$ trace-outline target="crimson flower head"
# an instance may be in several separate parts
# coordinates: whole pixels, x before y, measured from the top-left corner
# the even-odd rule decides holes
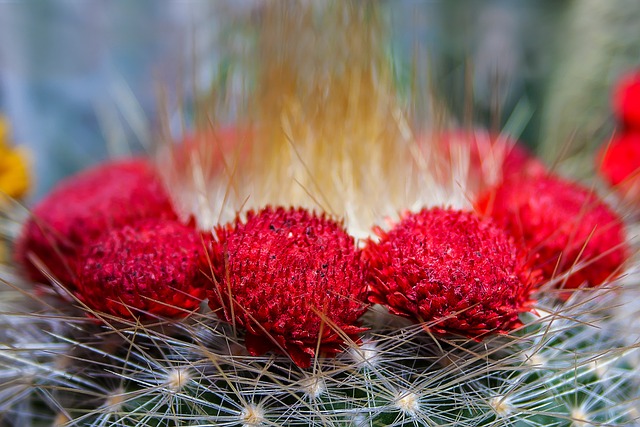
[[[451,165],[456,163],[459,152],[468,153],[469,167],[469,184],[478,186],[482,191],[493,181],[509,180],[521,176],[532,176],[545,173],[547,167],[537,158],[520,142],[506,135],[497,135],[481,129],[469,130],[454,130],[437,135],[440,144],[438,148]],[[491,176],[497,172],[497,176]]]
[[[640,204],[640,130],[636,131],[630,131],[614,136],[610,143],[603,146],[602,150],[597,158],[597,165],[600,174],[610,185],[614,186],[620,192],[627,196],[630,201],[634,201]]]
[[[186,315],[190,311],[198,308],[205,295],[206,270],[207,264],[199,234],[192,228],[173,220],[152,218],[143,220],[112,230],[85,246],[79,255],[77,263],[78,269],[75,294],[90,309],[125,318],[131,318],[138,315],[176,317]]]
[[[376,230],[380,237],[379,243],[369,242],[364,252],[370,263],[370,302],[385,305],[391,313],[423,323],[426,328],[435,333],[463,335],[475,339],[492,332],[505,333],[520,325],[519,313],[527,310],[530,303],[530,293],[537,275],[527,267],[524,258],[506,232],[495,225],[492,220],[481,218],[472,212],[435,208],[407,214],[389,231]]]
[[[248,158],[250,154],[250,143],[254,137],[252,132],[249,128],[223,127],[215,130],[186,134],[179,143],[173,146],[170,155],[173,161],[173,167],[181,174],[187,174],[194,166],[194,162],[206,171],[214,171],[223,169],[226,155],[239,154],[239,161]]]
[[[363,262],[352,237],[348,235],[341,224],[326,217],[301,209],[267,207],[259,211],[248,211],[245,222],[238,218],[234,223],[216,229],[218,241],[213,247],[213,261],[216,279],[208,294],[210,306],[221,319],[246,328],[245,344],[252,356],[272,351],[288,354],[297,365],[304,368],[309,367],[317,349],[321,355],[333,355],[341,351],[345,335],[358,342],[357,335],[364,330],[355,323],[366,309],[366,287]]]
[[[477,203],[479,211],[490,215],[513,235],[516,241],[528,249],[537,267],[541,269],[545,279],[549,280],[564,273],[569,274],[562,286],[570,290],[584,285],[598,286],[616,274],[629,254],[622,219],[591,191],[575,183],[567,181],[555,176],[537,176],[539,177],[505,183],[482,196]]]
[[[618,118],[627,128],[631,129],[640,130],[640,70],[625,74],[619,81],[614,88],[613,99],[613,108],[615,113]]]
[[[546,173],[547,168],[542,161],[533,154],[523,145],[517,142],[509,144],[510,148],[503,161],[502,170],[503,180],[509,180],[515,177],[534,176]]]
[[[16,260],[24,266],[32,279],[38,281],[46,280],[40,272],[30,261],[30,256],[36,256],[63,284],[71,286],[73,282],[74,262],[76,256],[85,245],[100,235],[111,230],[144,218],[175,218],[174,212],[168,196],[153,166],[143,159],[134,159],[103,164],[82,172],[63,181],[33,209],[31,218],[23,227],[16,249]]]

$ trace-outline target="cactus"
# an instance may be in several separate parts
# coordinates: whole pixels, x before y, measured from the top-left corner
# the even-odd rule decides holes
[[[487,200],[482,190],[494,195],[492,177],[484,186],[470,181],[496,175],[508,147],[500,137],[474,161],[474,142],[459,146],[442,156],[440,130],[421,134],[395,98],[378,57],[379,17],[375,9],[355,3],[322,7],[290,4],[286,14],[278,3],[266,8],[260,37],[262,61],[255,77],[257,87],[246,132],[240,119],[234,132],[197,123],[201,137],[188,144],[163,144],[156,159],[175,212],[140,207],[147,199],[130,200],[126,184],[114,192],[96,171],[71,178],[20,227],[10,227],[16,265],[0,265],[0,421],[7,426],[479,426],[483,425],[554,426],[635,425],[640,418],[640,331],[634,299],[638,292],[631,238],[613,236],[594,249],[588,243],[604,224],[598,222],[588,234],[568,232],[561,237],[578,238],[584,248],[569,262],[540,274],[539,240],[533,246],[498,229],[498,222],[474,212],[472,201]],[[370,292],[386,276],[380,273],[390,261],[402,265],[404,251],[372,260],[394,228],[425,208],[445,205],[467,213],[442,213],[448,208],[435,209],[436,217],[464,218],[499,242],[502,252],[490,260],[517,259],[518,271],[507,271],[508,283],[525,286],[508,310],[520,312],[497,328],[486,327],[495,312],[465,331],[477,302],[448,311],[443,319],[422,309],[395,316],[391,296],[379,288],[361,301],[360,279]],[[238,304],[240,291],[264,292],[264,304],[283,303],[276,280],[287,282],[293,296],[307,283],[269,269],[314,250],[319,262],[334,263],[346,271],[330,277],[343,282],[325,289],[329,303],[348,296],[350,310],[366,311],[358,321],[313,308],[314,301],[297,301],[308,309],[300,324],[315,316],[319,326],[312,345],[300,346],[307,359],[295,358],[287,328],[278,336],[258,304]],[[604,283],[580,283],[561,289],[577,273],[620,249],[630,260],[608,268]],[[483,252],[497,250],[480,232],[477,247],[448,261],[453,274],[462,275],[462,260],[472,265]],[[100,209],[70,203],[86,176],[91,176]],[[349,30],[349,46],[331,43],[312,52],[305,49],[327,25],[336,41]],[[181,250],[162,225],[182,220],[168,229],[191,230],[188,256],[170,257]],[[548,172],[538,163],[513,179],[533,180]],[[572,184],[587,194],[580,207],[585,213],[601,202],[580,184]],[[60,250],[67,230],[92,232]],[[46,237],[35,254],[30,248],[34,223]],[[409,279],[392,290],[411,303]],[[332,282],[321,273],[304,276],[318,285]],[[447,298],[455,298],[457,282],[451,277]],[[71,267],[65,280],[59,280],[60,263]],[[273,222],[258,226],[250,222],[263,215]],[[288,211],[263,208],[269,204],[296,207]],[[278,250],[289,238],[296,243],[296,249]],[[174,293],[153,294],[159,282]],[[288,316],[297,305],[274,307]],[[209,296],[196,307],[188,297],[200,298]],[[156,198],[166,200],[154,180]],[[281,227],[289,232],[269,240]],[[195,235],[203,248],[192,248]],[[428,243],[441,247],[441,237]],[[54,255],[41,250],[49,244]],[[257,276],[264,282],[246,283]]]

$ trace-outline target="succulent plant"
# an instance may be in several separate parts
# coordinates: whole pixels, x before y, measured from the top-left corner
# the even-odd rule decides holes
[[[109,179],[97,179],[111,163],[71,177],[31,210],[31,214],[13,234],[15,262],[0,267],[0,424],[14,427],[41,426],[575,426],[640,424],[640,313],[634,301],[639,291],[632,223],[589,188],[557,176],[533,157],[536,167],[502,173],[506,157],[491,160],[497,187],[479,195],[473,161],[475,141],[455,145],[461,156],[436,159],[450,162],[445,178],[425,156],[442,154],[439,140],[419,137],[409,113],[397,103],[379,60],[378,16],[373,8],[358,3],[319,5],[274,2],[261,11],[261,65],[257,71],[250,129],[241,144],[221,142],[232,131],[207,128],[189,144],[175,144],[168,134],[158,156],[138,161],[149,174],[117,173]],[[514,205],[500,193],[514,184],[520,213],[487,209]],[[349,31],[349,42],[315,46],[317,36],[329,26],[333,43]],[[35,224],[48,224],[51,235],[32,233]],[[130,197],[130,188],[150,189],[141,197]],[[70,188],[85,188],[88,196],[77,198]]]

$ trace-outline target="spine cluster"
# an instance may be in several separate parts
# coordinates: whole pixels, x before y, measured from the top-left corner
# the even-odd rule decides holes
[[[629,236],[637,215],[618,208],[638,205],[639,82],[633,73],[615,91],[614,108],[620,131],[600,158],[600,172],[613,189],[605,200],[597,190],[559,176],[513,139],[487,132],[413,129],[414,119],[400,107],[382,64],[378,15],[373,5],[276,2],[264,8],[257,33],[246,38],[256,43],[256,74],[251,76],[250,102],[235,102],[233,85],[212,93],[216,106],[229,102],[235,114],[217,130],[216,115],[195,107],[195,134],[160,150],[157,157],[106,162],[65,180],[32,209],[10,240],[10,263],[0,263],[0,426],[121,426],[360,426],[546,426],[569,427],[640,425],[640,331],[637,319],[637,244]],[[0,190],[15,198],[3,177],[15,176],[15,151],[4,144],[5,128],[0,120]],[[248,124],[236,109],[250,109]],[[5,214],[0,211],[0,231],[4,231]]]
[[[23,316],[2,316],[0,408],[8,425],[153,425],[365,425],[572,425],[623,424],[637,417],[638,366],[634,347],[624,342],[624,325],[608,319],[613,293],[606,289],[622,271],[630,252],[621,219],[589,190],[537,168],[490,189],[476,200],[476,212],[438,207],[403,213],[401,220],[385,229],[375,227],[376,237],[358,244],[341,223],[328,215],[294,207],[267,207],[240,215],[232,222],[205,231],[178,220],[151,164],[141,159],[102,165],[67,180],[33,210],[17,241],[15,257],[22,266],[16,281],[30,282],[7,293],[2,312],[21,311]],[[32,297],[25,306],[24,292]]]

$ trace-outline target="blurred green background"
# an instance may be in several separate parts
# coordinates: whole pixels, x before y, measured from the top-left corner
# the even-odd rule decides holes
[[[640,3],[636,0],[400,0],[379,2],[389,27],[389,48],[397,83],[406,100],[428,116],[431,94],[450,110],[454,123],[510,130],[551,162],[563,157],[578,176],[590,174],[590,152],[607,138],[615,126],[609,108],[610,86],[622,72],[640,64]],[[158,85],[162,83],[169,89],[169,99],[189,99],[189,78],[204,86],[220,60],[219,35],[228,29],[230,17],[260,13],[260,1],[157,0],[0,0],[0,109],[11,121],[15,140],[31,148],[37,181],[32,197],[38,199],[62,177],[109,156],[146,149],[158,120]],[[418,93],[417,100],[407,95]]]

